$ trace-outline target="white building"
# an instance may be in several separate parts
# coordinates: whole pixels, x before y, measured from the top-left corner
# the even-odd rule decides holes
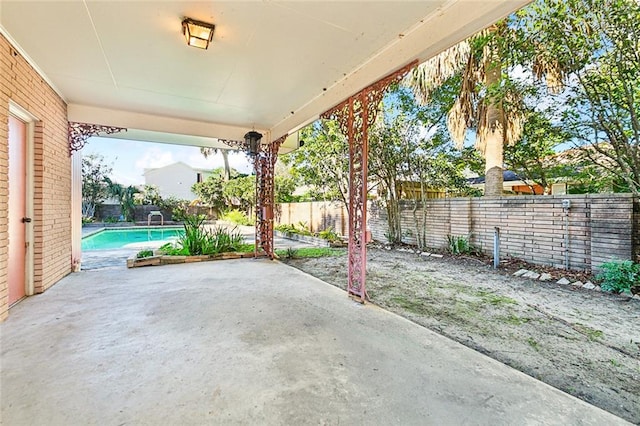
[[[156,186],[161,197],[165,198],[170,197],[174,197],[192,201],[198,197],[191,190],[193,184],[206,180],[211,174],[210,170],[194,168],[182,162],[177,162],[163,167],[144,170],[145,184]]]

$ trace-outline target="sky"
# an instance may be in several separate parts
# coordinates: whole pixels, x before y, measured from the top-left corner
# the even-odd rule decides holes
[[[212,169],[223,166],[223,160],[220,154],[205,159],[198,147],[135,141],[120,139],[97,137],[91,137],[82,150],[82,155],[99,154],[105,158],[106,163],[114,169],[111,175],[112,180],[123,185],[135,185],[144,184],[144,177],[143,173],[145,168],[159,168],[180,161],[195,168]],[[242,173],[250,173],[252,168],[244,153],[231,151],[229,155],[229,162],[231,167],[236,169]]]

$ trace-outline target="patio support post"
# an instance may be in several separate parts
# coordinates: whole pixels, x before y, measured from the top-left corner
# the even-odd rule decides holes
[[[366,245],[368,241],[367,228],[367,195],[368,159],[368,129],[374,123],[379,109],[379,105],[387,89],[394,83],[400,82],[408,72],[418,64],[416,60],[371,85],[322,114],[320,118],[337,120],[342,133],[347,136],[349,145],[349,210],[348,263],[348,283],[347,290],[349,296],[362,303],[368,298],[365,287],[366,273]]]
[[[256,201],[255,246],[255,254],[257,258],[260,251],[267,255],[271,259],[275,257],[274,246],[274,216],[275,194],[275,166],[279,148],[288,135],[285,135],[275,141],[265,145],[260,145],[260,149],[254,160],[254,166],[256,178]]]

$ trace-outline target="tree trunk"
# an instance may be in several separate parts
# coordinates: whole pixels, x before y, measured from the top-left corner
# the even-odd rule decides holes
[[[230,169],[228,157],[228,151],[223,149],[220,150],[224,163],[224,180],[229,182],[230,178]]]
[[[503,194],[503,181],[504,143],[503,134],[502,113],[499,105],[493,100],[489,99],[486,114],[486,127],[487,125],[486,140],[484,141],[486,162],[485,169],[485,196],[498,196]],[[489,87],[499,84],[501,76],[501,66],[499,54],[494,48],[491,54],[485,59],[486,81],[486,86]]]

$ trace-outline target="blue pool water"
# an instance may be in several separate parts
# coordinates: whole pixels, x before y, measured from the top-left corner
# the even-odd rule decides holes
[[[106,229],[94,234],[87,236],[82,239],[82,251],[103,250],[109,250],[123,248],[142,248],[146,246],[151,246],[158,247],[163,244],[157,242],[169,242],[174,240],[184,233],[183,228],[148,228],[121,229]]]

